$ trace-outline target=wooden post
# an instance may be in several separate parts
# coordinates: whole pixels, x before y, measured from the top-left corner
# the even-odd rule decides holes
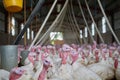
[[[30,43],[32,43],[32,36],[31,38],[32,32],[32,26],[33,28],[32,23],[31,21],[30,32]],[[32,12],[33,8],[32,10],[32,6],[31,5],[30,11]]]
[[[8,16],[8,44],[10,44],[10,38],[11,34],[10,36],[11,30],[11,13],[9,11]]]
[[[5,28],[5,33],[8,33],[8,24],[9,24],[8,20],[9,22],[8,17],[8,12],[6,10],[5,15],[5,25],[4,23],[5,27],[4,30]]]
[[[24,24],[25,26],[26,18],[26,0],[24,0]],[[24,46],[28,45],[27,44],[27,39],[26,38],[27,36],[25,31],[24,36]]]

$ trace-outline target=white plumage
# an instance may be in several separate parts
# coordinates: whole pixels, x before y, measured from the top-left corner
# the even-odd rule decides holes
[[[52,48],[52,46],[47,46],[51,49],[49,50],[47,50],[47,48],[45,46],[40,48],[37,48],[29,54],[27,60],[26,58],[26,62],[25,66],[23,66],[19,67],[25,70],[25,71],[22,75],[18,80],[55,80],[112,80],[115,76],[117,80],[120,80],[120,62],[118,63],[119,67],[115,69],[114,65],[115,63],[115,58],[118,58],[119,54],[116,48],[113,50],[109,50],[106,45],[102,44],[103,46],[104,47],[96,48],[94,46],[93,50],[92,47],[90,45],[86,46],[85,45],[80,47],[76,49],[75,47],[73,48],[67,44],[65,44],[59,49],[58,50],[58,51]],[[48,64],[49,66],[47,67],[46,65]],[[38,49],[40,50],[37,50]]]
[[[78,61],[74,63],[73,66],[73,72],[74,70],[73,75],[74,80],[102,80],[97,74],[87,68]]]
[[[7,71],[3,69],[0,69],[0,80],[9,80],[9,78],[10,72]]]

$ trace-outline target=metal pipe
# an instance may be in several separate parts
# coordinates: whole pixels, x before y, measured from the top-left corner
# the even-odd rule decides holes
[[[73,18],[74,23],[77,28],[77,29],[79,33],[80,29],[77,23],[74,13],[72,4],[72,0],[70,0],[70,5],[71,11],[71,15]],[[80,41],[80,36],[76,38],[79,38],[78,43],[82,41]],[[75,29],[76,29],[76,28],[75,27]]]
[[[63,11],[64,14],[58,18],[56,18],[57,20],[55,20],[55,22],[60,20],[57,19],[62,18],[61,22],[59,23],[59,25],[57,25],[58,24],[53,22],[53,23],[44,35],[42,36],[40,41],[43,41],[40,43],[42,45],[48,37],[51,31],[53,31],[53,30],[56,31],[54,30],[56,28],[56,30],[57,30],[61,28],[61,25],[64,19],[64,16],[66,11]],[[65,10],[68,9],[66,8]],[[57,28],[56,26],[58,26]],[[52,28],[52,27],[54,27]],[[57,34],[56,34],[57,35]],[[44,39],[43,38],[44,38]],[[43,39],[43,40],[42,40]]]
[[[70,1],[71,5],[71,8],[74,21],[76,26],[79,31],[80,31],[80,28],[75,17],[75,15],[73,9],[72,0]],[[86,44],[87,42],[84,38],[85,42]],[[79,36],[79,38],[80,38],[80,37]],[[80,40],[80,42],[81,42],[81,41]]]
[[[26,0],[24,0],[24,25],[26,22]],[[27,44],[27,33],[25,31],[24,36],[24,46],[28,45]]]
[[[38,32],[30,46],[28,50],[32,49],[31,48],[34,44],[39,36],[39,35],[44,27],[46,23],[52,12],[58,0],[55,0],[51,8],[44,21],[42,25],[41,26],[41,27]]]
[[[78,42],[79,42],[77,38],[78,36],[79,38],[79,34],[78,31],[74,30],[76,29],[72,27],[75,27],[74,22],[72,20],[70,9],[68,9],[67,12],[67,26],[69,24],[70,27],[68,28],[70,28],[72,33],[76,33],[72,35],[75,37],[75,41]],[[72,42],[71,40],[70,43]],[[75,35],[76,34],[78,35]]]
[[[59,27],[55,27],[54,30],[51,30],[47,35],[46,33],[46,37],[44,38],[48,38],[48,34],[50,34],[51,31],[55,31],[59,30],[61,27],[62,22],[63,24],[64,16],[62,16],[62,19],[60,23],[58,24],[60,25],[56,25]],[[41,45],[46,41],[42,40]],[[54,37],[57,35],[56,33]],[[48,41],[47,40],[47,42],[48,42]]]
[[[52,29],[55,24],[56,26],[56,22],[60,20],[57,20],[60,18],[64,18],[64,16],[62,17],[61,16],[63,13],[65,15],[67,7],[68,1],[69,0],[66,0],[66,1],[61,11],[57,17],[48,30],[48,32],[47,31],[46,33],[46,34],[45,33],[43,37],[47,34],[47,33],[49,33],[51,29]],[[44,41],[42,41],[41,43],[42,45]]]
[[[107,17],[104,10],[100,1],[101,0],[97,0],[101,10],[107,22],[108,26],[114,37],[118,44],[120,45],[119,39],[117,37],[113,30]]]
[[[68,13],[67,18],[67,23],[68,21],[67,26],[69,23],[69,26],[73,34],[73,36],[77,36],[76,37],[79,36],[75,29],[73,28],[74,26],[73,20],[71,23],[71,18],[70,13]],[[75,37],[76,43],[77,41],[77,39]],[[74,34],[76,31],[77,35]],[[68,10],[69,12],[69,9]],[[72,28],[72,26],[73,26],[73,27]]]
[[[63,17],[59,25],[58,25],[58,28],[55,27],[56,29],[54,31],[56,31],[59,30],[61,28],[61,25],[63,22],[64,19]],[[49,40],[46,43],[45,45],[48,44]],[[44,42],[41,42],[41,44],[44,44]],[[55,34],[55,36],[54,36],[55,39],[55,36],[58,34]],[[63,16],[64,17],[64,16]],[[48,36],[47,37],[48,37]]]
[[[79,7],[82,14],[84,20],[89,33],[92,41],[96,41],[94,39],[88,26],[88,24],[83,11],[80,1],[78,0]]]
[[[39,0],[37,4],[32,12],[28,18],[23,29],[23,31],[22,29],[16,38],[13,44],[17,45],[22,38],[22,37],[27,30],[27,29],[30,25],[30,24],[34,17],[38,12],[41,8],[45,1],[46,0]]]
[[[59,24],[57,25],[57,24],[54,26],[58,25],[57,26],[59,27],[55,27],[48,33],[45,35],[48,36],[43,39],[47,38],[45,39],[47,39],[49,34],[50,34],[51,31],[56,31],[60,29],[62,24],[65,17],[66,10],[62,12],[64,12],[64,13],[60,18],[61,20]],[[39,45],[45,44],[46,46],[49,42],[49,41],[48,39],[46,43],[43,42],[46,42],[42,40],[41,44]],[[54,37],[57,35],[56,33]],[[52,37],[53,37],[53,36],[52,35]]]
[[[73,20],[70,10],[70,9],[69,7],[68,12],[69,13],[68,18],[69,19],[71,26],[71,30],[73,30],[73,32],[76,37],[76,42],[78,43],[79,42],[77,38],[78,36],[79,38],[79,33],[78,29],[75,28],[76,26]],[[75,35],[76,34],[78,35]]]
[[[32,41],[32,33],[31,35],[32,31],[32,26],[33,28],[32,23],[34,22],[31,22],[30,27],[30,44]],[[32,2],[34,1],[32,0],[31,1],[31,6],[30,10],[32,13],[33,7]]]
[[[39,41],[42,41],[41,44],[43,43],[46,38],[47,38],[51,31],[53,31],[56,27],[55,27],[57,24],[59,20],[57,20],[57,23],[52,26],[49,27],[49,28],[39,40],[35,45],[37,45],[41,42]],[[60,18],[64,18],[62,17],[64,16],[60,17]],[[58,29],[59,27],[60,26],[57,27]],[[55,20],[54,19],[54,21],[55,21]],[[54,22],[53,21],[53,23],[54,23]],[[43,40],[43,38],[44,38],[44,39]]]
[[[85,3],[87,7],[87,9],[89,13],[93,23],[94,23],[95,27],[96,30],[102,42],[103,44],[104,42],[103,38],[100,32],[97,27],[97,25],[93,17],[89,7],[87,1],[85,0]]]

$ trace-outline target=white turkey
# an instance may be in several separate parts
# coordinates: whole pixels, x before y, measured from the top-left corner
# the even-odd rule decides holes
[[[54,71],[52,76],[50,78],[49,76],[50,80],[54,79],[58,79],[59,80],[59,79],[66,80],[73,80],[72,73],[73,75],[72,66],[70,65],[72,62],[73,61],[67,58],[70,58],[71,51],[71,47],[69,45],[65,44],[66,45],[63,45],[62,49],[59,54],[60,54],[61,59],[62,57],[62,63],[60,67],[59,65],[56,70],[55,68],[56,68],[55,65],[53,66],[54,70],[55,70],[57,71]],[[59,57],[58,60],[59,61],[60,61]],[[56,58],[56,60],[57,60],[57,59]],[[71,61],[71,62],[70,63],[70,61]],[[56,64],[56,63],[55,62],[55,64]]]
[[[72,66],[73,68],[73,76],[74,80],[102,80],[97,74],[90,70],[80,63],[79,58],[75,63],[74,62]]]
[[[115,74],[114,73],[114,68],[112,64],[114,63],[112,63],[113,61],[111,63],[111,65],[108,58],[110,57],[107,57],[107,54],[109,54],[106,49],[103,49],[101,54],[102,58],[103,59],[99,62],[94,64],[88,65],[88,68],[93,71],[97,74],[103,79],[101,80],[109,80],[113,79]]]
[[[9,80],[16,80],[20,78],[25,72],[25,70],[21,68],[17,67],[16,67],[11,70]]]
[[[53,59],[53,63],[52,68],[51,66],[48,70],[47,76],[49,79],[58,72],[59,67],[60,69],[61,63],[61,57],[60,59],[59,55],[55,54],[54,56],[53,54],[52,61]]]
[[[20,80],[31,80],[34,74],[33,68],[34,68],[33,64],[31,63],[29,64],[24,66],[18,67],[13,68],[10,73],[10,80],[17,80],[15,79]]]
[[[7,71],[3,69],[0,69],[0,80],[9,80],[9,78],[10,72]]]
[[[120,54],[116,54],[118,55],[115,55],[115,60],[114,64],[115,68],[115,75],[117,80],[120,80]],[[118,48],[117,52],[119,53],[120,48],[119,50]]]
[[[50,62],[50,60],[49,62],[46,58],[43,62],[43,66],[42,70],[39,75],[38,80],[46,80],[47,78],[47,72],[48,68],[52,66]]]
[[[117,48],[119,47],[115,46],[108,46],[105,44],[101,44],[100,46],[95,43],[93,44],[95,45],[82,45],[80,46],[73,44],[71,46],[67,44],[63,44],[62,47],[56,48],[54,47],[56,46],[49,45],[45,46],[41,46],[39,45],[35,47],[36,46],[33,46],[29,53],[24,66],[14,68],[10,73],[10,79],[8,80],[110,80],[114,78],[115,75],[116,77],[116,79],[119,80],[120,68],[118,65],[119,65],[119,59],[120,49],[118,50]]]

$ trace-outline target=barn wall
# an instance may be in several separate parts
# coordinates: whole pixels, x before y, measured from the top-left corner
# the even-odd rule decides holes
[[[114,19],[115,19],[115,26],[114,24],[115,28],[115,32],[120,42],[120,10],[117,14],[116,12]]]
[[[106,29],[107,32],[106,33],[102,33],[102,17],[100,21],[98,21],[98,26],[103,38],[105,42],[105,43],[109,44],[107,43],[112,43],[112,35],[108,26],[106,22],[106,25],[107,26]],[[108,17],[110,24],[111,22],[111,17]],[[98,38],[99,41],[97,42],[101,43],[101,41],[99,37]],[[96,41],[97,41],[97,40],[96,39]]]
[[[12,36],[2,32],[0,32],[0,45],[4,45],[13,44],[13,42],[16,38],[16,36]],[[24,37],[20,42],[19,44],[23,45],[24,43]],[[31,43],[31,41],[29,40],[27,40],[27,45]]]
[[[0,31],[4,31],[5,23],[5,15],[4,14],[0,12]]]
[[[105,41],[105,43],[109,44],[112,43],[112,39],[113,37],[111,31],[110,32],[109,28],[107,24],[107,33],[102,33],[102,26],[101,28],[102,24],[101,20],[97,22],[98,27],[101,33],[103,38]],[[114,14],[114,25],[115,33],[117,36],[120,41],[120,36],[119,38],[120,34],[120,12],[118,12]],[[98,42],[102,43],[101,42],[99,38],[99,36],[97,40],[97,36],[95,39],[96,41],[99,40]],[[108,17],[109,20],[112,25],[111,21],[111,17]],[[89,36],[90,44],[92,42]]]
[[[112,38],[113,38],[112,34],[109,28],[108,25],[107,25],[107,32],[106,33],[102,33],[102,27],[101,26],[102,26],[102,23],[101,20],[98,21],[97,24],[100,31],[104,40],[105,40],[105,43],[109,44],[112,43]],[[114,29],[115,29],[115,32],[119,40],[120,40],[120,37],[119,36],[120,36],[120,12],[118,12],[114,14]],[[73,36],[74,35],[73,32],[70,32],[70,31],[68,32],[67,30],[64,35],[64,38],[67,43],[72,43],[72,42],[75,43],[76,41],[75,41],[75,36]],[[97,35],[97,32],[95,32],[96,35],[95,36],[93,36],[96,41],[99,40],[98,42],[101,43],[101,41],[98,35]],[[88,43],[90,43],[91,44],[92,43],[92,40],[91,40],[90,36],[88,36],[88,38],[85,39],[88,41]],[[111,22],[111,16],[108,17],[109,20],[110,22],[112,24]],[[102,19],[102,18],[101,18]],[[107,23],[106,23],[107,24]],[[72,35],[72,36],[71,35]]]
[[[9,39],[8,38],[8,34],[4,34],[4,27],[5,27],[4,23],[5,25],[4,20],[4,14],[2,13],[0,13],[0,17],[1,15],[0,20],[0,45],[7,44]],[[64,36],[65,43],[71,44],[72,43],[79,43],[77,42],[76,41],[76,34],[75,34],[71,31],[64,30],[66,31],[63,32]],[[114,24],[115,32],[117,36],[119,39],[120,41],[120,36],[119,38],[120,34],[120,11],[114,14],[114,21],[115,19]],[[106,43],[111,43],[112,41],[112,36],[111,31],[110,33],[108,26],[107,29],[107,33],[103,33],[105,34],[101,33]],[[101,29],[102,24],[101,26],[101,20],[97,22],[98,27],[100,31],[101,32],[102,32]],[[98,38],[96,34],[94,37],[96,41],[99,40],[98,42],[101,42],[99,38]],[[10,43],[12,43],[12,41],[16,38],[12,36],[11,36],[10,40],[11,38]],[[87,39],[87,40],[89,43],[93,43],[92,42],[90,38],[89,36]],[[29,45],[30,41],[30,40],[28,40],[27,42]],[[23,40],[19,43],[22,44],[23,44]],[[111,22],[111,18],[109,17],[110,22]]]
[[[18,22],[16,20],[15,24],[15,28],[16,32],[15,30],[15,36],[12,36],[10,32],[10,34],[5,33],[5,14],[1,12],[0,13],[0,45],[2,45],[13,44],[14,39],[15,41],[16,36],[18,33],[18,29],[19,25],[18,27]],[[24,44],[24,40],[22,39],[20,42],[20,44]],[[30,44],[30,40],[27,40],[27,44]]]
[[[7,42],[7,38],[8,40],[7,35],[3,35],[5,28],[4,29],[5,25],[5,20],[4,22],[5,18],[5,15],[4,14],[0,12],[0,45],[8,43]]]
[[[76,43],[77,42],[76,38],[76,34],[71,31],[64,31],[64,33],[63,34],[65,43],[71,44],[72,43]]]
[[[114,28],[115,30],[114,31],[120,41],[120,36],[119,38],[120,34],[120,12],[116,13],[114,15]],[[112,35],[111,31],[109,29],[107,25],[107,33],[103,34],[103,36],[106,44],[107,43],[112,43],[112,38],[114,38]],[[112,25],[110,17],[109,20]]]

